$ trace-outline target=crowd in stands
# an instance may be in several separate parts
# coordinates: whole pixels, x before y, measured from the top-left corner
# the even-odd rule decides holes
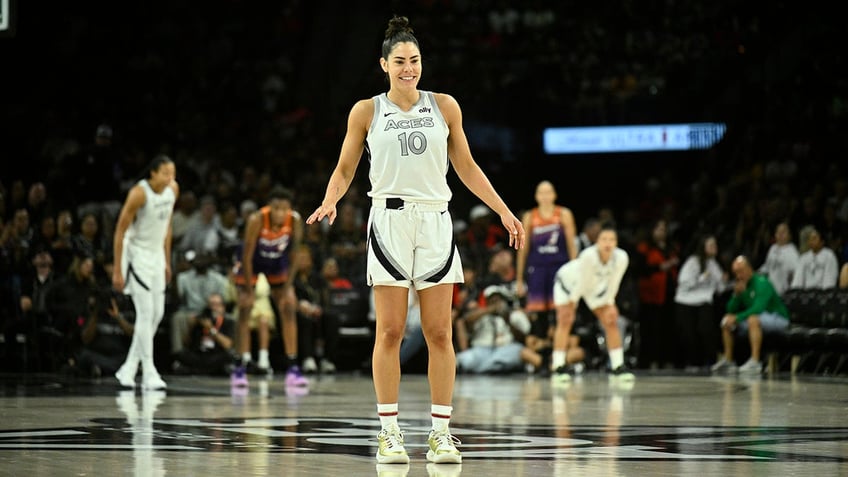
[[[833,23],[780,1],[767,12],[719,1],[693,7],[675,2],[622,2],[610,9],[539,0],[514,7],[504,1],[454,2],[421,0],[395,5],[420,28],[429,88],[461,97],[471,148],[494,182],[510,185],[503,197],[517,210],[532,207],[532,191],[539,179],[552,180],[580,225],[615,220],[621,245],[634,259],[621,290],[619,307],[631,323],[639,323],[632,359],[636,368],[701,366],[719,350],[717,323],[714,348],[692,358],[673,345],[681,335],[673,318],[679,270],[707,236],[715,238],[715,265],[725,274],[717,298],[727,291],[734,256],[745,254],[755,268],[769,274],[779,292],[806,285],[801,272],[825,254],[839,276],[818,287],[848,287],[848,151],[836,132],[846,125],[844,78],[836,73],[837,42],[821,41],[813,52],[804,48],[805,40],[828,39]],[[7,167],[0,177],[0,318],[6,367],[46,370],[73,368],[82,373],[107,373],[110,363],[93,356],[119,352],[131,330],[131,306],[110,292],[112,234],[120,203],[155,152],[174,158],[182,191],[173,219],[174,271],[188,272],[202,266],[228,280],[246,216],[264,204],[272,187],[282,184],[295,192],[293,208],[305,214],[319,203],[343,133],[345,118],[339,113],[354,97],[332,103],[342,90],[362,98],[381,92],[376,38],[368,74],[339,72],[348,53],[332,27],[357,33],[358,26],[321,15],[321,4],[289,0],[272,5],[232,1],[233,12],[208,10],[195,16],[192,1],[175,1],[156,13],[121,11],[121,19],[136,14],[146,22],[130,27],[116,22],[108,5],[72,12],[68,5],[36,26],[19,16],[18,38],[0,41],[0,52],[13,63],[38,52],[36,65],[0,79],[6,91],[16,91],[0,113],[0,127],[17,138],[5,142],[4,163],[20,163],[20,174]],[[367,176],[361,173],[340,205],[337,223],[306,226],[302,255],[312,263],[310,275],[299,281],[304,369],[332,371],[339,330],[309,316],[333,307],[329,292],[333,287],[364,292],[364,265]],[[578,158],[563,168],[543,159],[536,145],[542,126],[705,121],[727,121],[729,134],[715,149],[646,157]],[[485,288],[514,280],[514,263],[502,231],[487,209],[458,193],[451,205],[468,282],[457,291],[457,319],[474,303],[485,304]],[[188,297],[174,279],[167,313],[196,315],[209,308],[210,290]],[[205,343],[188,327],[171,329],[162,352],[169,363]],[[368,2],[361,6],[363,17],[381,25],[389,14]],[[42,340],[39,360],[21,355],[20,340]],[[54,69],[86,72],[54,85]],[[797,267],[777,252],[788,244],[797,248]],[[218,279],[220,296],[232,311],[232,292]],[[457,330],[458,349],[468,345],[467,328]],[[315,101],[315,90],[333,91]]]

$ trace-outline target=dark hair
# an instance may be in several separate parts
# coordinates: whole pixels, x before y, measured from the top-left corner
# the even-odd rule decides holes
[[[157,154],[151,161],[145,169],[143,179],[149,178],[152,172],[159,170],[162,165],[174,162],[170,157],[164,154]]]
[[[419,43],[413,34],[413,30],[410,26],[408,17],[395,15],[389,21],[388,26],[385,32],[385,37],[382,46],[382,57],[388,60],[391,51],[395,44],[402,42],[412,42],[420,49]]]
[[[268,200],[286,200],[292,203],[293,199],[293,193],[289,189],[284,187],[280,185],[276,185],[269,191]]]
[[[601,223],[599,234],[603,232],[604,231],[611,231],[617,233],[616,226],[614,222],[610,220],[608,220]]]
[[[707,258],[705,248],[706,242],[710,239],[715,239],[715,236],[711,234],[704,234],[698,239],[697,246],[694,252],[695,256],[697,257],[700,268],[699,272],[703,272],[707,266]]]

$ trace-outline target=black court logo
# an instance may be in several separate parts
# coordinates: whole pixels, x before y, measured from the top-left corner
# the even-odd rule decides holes
[[[539,425],[507,426],[467,425],[457,423],[451,426],[453,434],[460,439],[464,459],[545,460],[567,460],[604,459],[622,461],[707,461],[722,460],[762,462],[848,462],[848,455],[826,451],[848,446],[848,428],[794,427],[658,426],[573,426]],[[92,424],[76,427],[0,430],[0,455],[8,450],[45,451],[133,451],[140,445],[155,451],[220,452],[264,451],[274,453],[298,453],[303,452],[370,457],[375,451],[379,421],[375,419],[333,418],[291,418],[279,417],[248,419],[159,419],[134,414],[125,419],[104,418],[92,420]],[[402,422],[407,449],[414,452],[425,449],[429,422]]]

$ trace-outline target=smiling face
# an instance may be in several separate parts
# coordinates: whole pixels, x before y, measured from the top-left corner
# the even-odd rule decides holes
[[[393,47],[387,58],[381,58],[380,63],[383,70],[389,79],[391,89],[406,90],[416,90],[422,72],[421,57],[418,46],[412,42],[398,42]]]

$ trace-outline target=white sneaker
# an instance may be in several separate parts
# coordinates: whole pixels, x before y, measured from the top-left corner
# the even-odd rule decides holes
[[[736,372],[737,367],[733,361],[729,361],[725,358],[721,358],[718,362],[711,366],[711,371],[714,373],[722,373],[726,372],[731,373]]]
[[[378,450],[376,456],[378,463],[383,464],[409,464],[409,457],[405,449],[403,434],[397,427],[387,429],[383,429],[379,432],[377,437],[378,443]]]
[[[748,359],[743,365],[738,368],[739,372],[742,373],[757,374],[762,372],[762,366],[763,368],[762,362],[753,360],[754,359]]]
[[[142,386],[143,390],[165,390],[167,387],[166,383],[162,380],[161,376],[157,374],[152,375],[143,377]]]
[[[311,357],[306,357],[303,361],[301,368],[303,372],[307,374],[311,374],[316,373],[318,369],[315,360]]]
[[[320,360],[320,370],[322,374],[332,374],[336,372],[336,366],[330,361],[325,358]]]
[[[122,366],[115,374],[115,377],[118,381],[121,387],[128,388],[134,388],[136,383],[135,382],[135,376],[136,372],[134,371],[130,374],[129,370]]]
[[[459,464],[462,460],[461,454],[455,446],[462,443],[458,439],[450,434],[449,431],[441,431],[431,430],[428,439],[429,449],[426,456],[427,460],[436,463],[446,463]]]

